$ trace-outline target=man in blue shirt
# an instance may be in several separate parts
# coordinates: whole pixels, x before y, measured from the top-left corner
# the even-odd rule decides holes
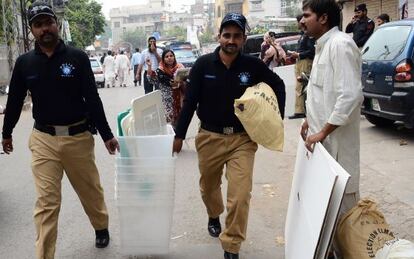
[[[136,47],[135,52],[132,56],[131,61],[131,65],[133,69],[135,75],[137,74],[138,66],[139,68],[139,63],[141,58],[141,54],[139,48],[137,48]],[[134,77],[134,85],[137,86],[137,82],[139,82],[139,86],[141,86],[141,75],[137,76],[139,77]]]

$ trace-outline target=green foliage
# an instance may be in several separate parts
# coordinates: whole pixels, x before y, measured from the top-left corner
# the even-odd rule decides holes
[[[164,37],[177,37],[175,38],[179,41],[185,41],[186,39],[187,33],[186,28],[184,28],[177,26],[173,26],[175,27],[170,28],[164,32],[163,38]]]
[[[3,25],[4,24],[3,21],[4,18],[2,14],[0,16],[0,43],[3,43],[4,42],[4,38]],[[3,5],[3,1],[0,1],[0,12],[2,12]]]
[[[0,1],[0,11],[1,15],[0,20],[0,43],[5,43],[10,46],[10,45],[14,44],[13,38],[14,29],[16,29],[11,26],[13,26],[14,16],[16,14],[13,14],[11,6],[11,0],[8,0],[4,1]],[[5,14],[3,17],[3,3],[5,4],[4,9],[5,7]],[[6,20],[7,28],[4,28],[4,23]],[[8,42],[6,42],[6,38],[8,38]]]
[[[87,46],[93,44],[96,35],[98,35],[104,32],[105,20],[104,16],[101,11],[102,8],[101,5],[94,0],[71,0],[65,8],[65,17],[69,22],[72,39],[72,45],[77,47],[83,49]]]
[[[252,28],[249,34],[263,34],[267,32],[268,30],[267,28],[261,25],[257,25],[259,26],[254,26],[256,27]]]
[[[284,30],[288,32],[290,32],[299,31],[298,27],[298,23],[296,22],[290,22],[289,24],[285,26]]]
[[[142,49],[146,48],[147,42],[147,37],[143,29],[136,29],[133,31],[127,31],[123,33],[122,38],[123,41],[131,43],[133,47],[134,48],[138,47]]]
[[[203,44],[209,43],[216,42],[216,41],[214,37],[215,36],[213,32],[213,31],[208,28],[206,30],[199,38],[200,43]]]
[[[287,4],[286,13],[288,17],[293,17],[293,18],[297,16],[302,13],[300,2],[300,0],[287,0],[286,3]]]

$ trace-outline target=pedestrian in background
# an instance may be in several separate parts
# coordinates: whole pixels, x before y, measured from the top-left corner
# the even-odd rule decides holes
[[[116,76],[117,77],[119,81],[120,87],[126,87],[126,81],[129,75],[130,69],[130,61],[126,54],[125,56],[123,49],[122,51],[121,49],[120,53],[115,60],[115,64]]]
[[[112,51],[110,51],[109,49],[108,54],[105,58],[103,64],[103,69],[105,77],[105,81],[108,88],[111,87],[115,87],[115,79],[116,75],[115,66],[115,59],[114,59]]]
[[[100,58],[100,62],[102,65],[107,54],[105,52]]]
[[[298,46],[297,51],[293,52],[287,52],[290,56],[296,59],[295,70],[296,81],[295,96],[295,108],[294,115],[290,116],[289,115],[289,119],[294,119],[301,118],[305,117],[305,99],[306,93],[304,90],[305,86],[302,80],[302,72],[309,76],[312,68],[312,64],[315,53],[315,39],[310,37],[304,33],[302,24],[300,22],[303,16],[299,14],[296,18],[298,23],[298,27],[300,30],[301,36],[298,42]]]
[[[158,90],[157,85],[154,85],[149,82],[148,79],[147,75],[148,71],[147,60],[150,60],[152,66],[150,70],[155,71],[158,67],[161,60],[162,50],[156,46],[156,37],[152,36],[148,38],[148,48],[144,50],[141,54],[141,58],[138,69],[137,73],[135,75],[136,79],[140,78],[142,73],[142,69],[144,69],[144,88],[145,94],[149,93],[155,90]]]
[[[376,22],[378,27],[383,24],[390,22],[390,18],[388,14],[384,13],[382,15],[381,13],[378,17],[377,15]]]
[[[34,212],[34,219],[36,227],[36,257],[40,259],[49,259],[54,258],[57,235],[58,219],[61,203],[61,182],[64,171],[79,197],[83,207],[95,231],[96,237],[95,246],[99,248],[106,247],[109,243],[108,216],[98,172],[94,159],[94,139],[91,133],[95,124],[109,153],[114,155],[119,146],[107,122],[101,100],[98,94],[88,56],[82,51],[65,45],[63,41],[59,39],[59,33],[56,15],[50,6],[41,1],[37,1],[29,7],[27,14],[28,22],[35,41],[35,49],[22,55],[17,59],[12,75],[4,120],[2,136],[2,146],[5,153],[10,154],[13,150],[12,132],[19,118],[27,91],[31,91],[33,103],[33,117],[35,121],[34,128],[30,136],[29,147],[32,153],[32,169],[37,196]]]
[[[339,217],[347,212],[356,205],[360,197],[359,190],[360,164],[360,109],[363,99],[361,77],[361,54],[356,44],[349,36],[338,29],[340,22],[340,9],[335,0],[306,0],[303,4],[303,16],[301,23],[307,35],[316,39],[315,54],[310,79],[307,90],[306,113],[306,118],[301,128],[301,135],[308,150],[312,151],[315,143],[320,141],[330,154],[351,176],[343,198]],[[341,253],[335,244],[334,247],[337,258],[342,258]]]
[[[260,56],[263,62],[267,65],[269,69],[273,70],[274,67],[276,67],[284,65],[286,58],[286,53],[280,45],[280,44],[275,41],[275,37],[276,35],[273,31],[269,31],[264,34],[264,40],[262,44],[261,45],[261,56]]]
[[[185,82],[174,81],[174,76],[177,70],[184,67],[181,63],[177,63],[174,52],[168,49],[163,51],[162,55],[162,59],[156,71],[152,71],[152,65],[149,59],[147,61],[148,71],[147,69],[147,74],[149,82],[154,85],[158,85],[157,88],[160,89],[162,96],[162,100],[166,114],[166,119],[175,129],[179,113],[181,112],[181,100],[184,93],[185,86]]]
[[[260,82],[264,82],[271,86],[277,97],[280,111],[283,119],[285,103],[285,87],[283,82],[276,74],[269,70],[263,62],[254,57],[245,55],[240,52],[246,40],[247,21],[243,15],[236,13],[228,13],[223,19],[220,26],[218,37],[219,47],[212,53],[199,57],[190,72],[189,84],[184,101],[184,105],[178,120],[173,148],[173,152],[181,152],[182,144],[195,110],[200,120],[200,128],[195,140],[199,163],[200,177],[200,190],[202,198],[207,210],[208,218],[207,230],[212,237],[219,237],[224,253],[224,259],[238,259],[241,243],[246,239],[246,234],[250,201],[252,188],[253,168],[255,153],[257,149],[257,144],[251,140],[234,112],[234,100],[240,98],[247,88]],[[219,216],[224,212],[224,207],[221,189],[221,182],[224,165],[226,169],[226,177],[228,182],[227,195],[227,213],[224,229],[222,233]]]
[[[375,27],[375,25],[373,21],[367,17],[367,12],[366,4],[360,4],[355,8],[354,12],[355,14],[351,21],[347,26],[346,29],[346,33],[353,33],[353,38],[356,44],[359,48],[362,48],[366,41],[367,41],[374,31]]]
[[[137,81],[139,84],[140,87],[141,85],[141,75],[138,77],[135,76],[137,73],[139,65],[139,63],[141,59],[141,54],[139,48],[137,48],[136,47],[135,52],[132,56],[131,61],[131,65],[133,69],[134,72],[134,86],[137,86]]]

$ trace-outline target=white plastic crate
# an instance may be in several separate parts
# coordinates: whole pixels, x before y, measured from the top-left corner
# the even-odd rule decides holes
[[[159,166],[129,166],[119,165],[123,163],[125,163],[117,160],[116,163],[115,167],[116,171],[116,175],[134,174],[139,175],[144,175],[165,176],[169,176],[174,174],[174,170],[175,170],[174,166],[169,165],[164,165],[160,164]]]
[[[143,201],[141,200],[148,201],[157,200],[161,199],[166,201],[168,205],[173,203],[174,199],[174,187],[168,187],[163,189],[161,188],[155,188],[157,187],[146,184],[141,186],[140,185],[141,189],[131,190],[125,190],[121,189],[115,184],[115,199],[120,200]]]
[[[127,255],[152,255],[167,254],[169,250],[169,246],[171,231],[172,219],[173,205],[167,206],[152,202],[150,206],[149,204],[143,206],[121,205],[117,205],[120,222],[120,230],[121,252]]]
[[[145,179],[141,181],[120,181],[116,179],[115,180],[115,185],[117,190],[124,191],[138,191],[143,190],[162,191],[160,192],[167,191],[174,191],[174,184],[170,184],[174,181],[172,178],[168,179],[169,178],[165,179],[161,178],[159,179],[152,178],[148,179]]]
[[[175,133],[171,125],[167,124],[162,127],[158,133],[158,135],[142,135],[138,132],[137,136],[119,136],[118,139],[120,147],[120,156],[123,157],[138,158],[165,157],[165,158],[172,157],[172,150]]]
[[[174,175],[168,174],[158,173],[160,174],[150,173],[152,174],[146,173],[118,173],[118,171],[115,175],[115,181],[118,183],[133,182],[131,183],[146,182],[150,182],[167,181],[174,182]]]

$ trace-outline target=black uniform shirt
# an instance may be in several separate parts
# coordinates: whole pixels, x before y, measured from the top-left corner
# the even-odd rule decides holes
[[[301,33],[301,37],[298,42],[298,47],[297,51],[299,54],[299,59],[303,60],[304,59],[309,59],[313,60],[315,53],[315,39],[313,38],[311,38],[302,32]]]
[[[24,99],[28,90],[30,90],[33,103],[33,117],[37,123],[45,125],[69,125],[84,120],[87,113],[95,124],[104,141],[111,139],[113,135],[105,117],[103,106],[96,87],[93,74],[88,56],[80,50],[67,46],[61,41],[57,47],[53,55],[49,57],[41,51],[38,45],[31,51],[20,56],[16,62],[10,84],[9,93],[3,127],[3,138],[10,138],[14,127],[19,119]]]
[[[271,86],[277,97],[280,113],[284,118],[285,98],[285,86],[282,80],[274,73],[259,59],[255,57],[241,54],[235,59],[229,69],[224,65],[220,59],[219,54],[220,46],[214,52],[203,56],[199,58],[191,69],[189,78],[190,84],[187,90],[182,111],[181,111],[176,130],[176,137],[184,139],[189,125],[195,110],[197,109],[197,115],[202,122],[219,127],[242,127],[241,123],[234,113],[234,100],[240,98],[247,88],[261,82],[264,82]]]
[[[353,39],[358,47],[362,47],[366,42],[372,34],[374,32],[375,24],[372,20],[368,18],[363,18],[365,19],[360,19],[354,23],[349,23],[346,28],[346,33],[353,33]]]

